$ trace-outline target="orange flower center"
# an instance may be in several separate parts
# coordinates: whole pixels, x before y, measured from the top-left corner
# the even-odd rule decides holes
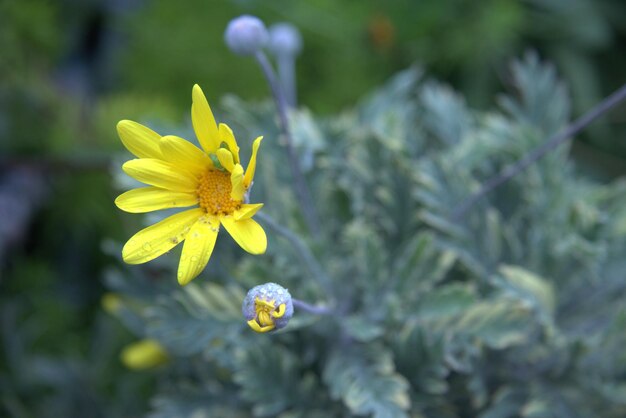
[[[230,173],[212,169],[209,169],[200,179],[197,191],[199,201],[199,205],[206,213],[216,215],[231,215],[235,210],[240,209],[242,202],[231,199],[232,183],[231,185]]]

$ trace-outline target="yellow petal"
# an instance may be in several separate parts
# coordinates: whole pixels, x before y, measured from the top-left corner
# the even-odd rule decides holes
[[[226,143],[230,151],[232,152],[234,161],[236,163],[240,163],[239,156],[239,147],[237,143],[234,135],[230,127],[223,123],[219,123],[219,128],[220,146],[222,142]]]
[[[180,285],[185,285],[200,274],[207,264],[213,251],[219,229],[219,222],[216,218],[204,216],[197,221],[191,228],[185,240],[178,269],[178,281]]]
[[[257,319],[260,325],[263,326],[269,326],[274,325],[273,319],[272,318],[269,312],[264,311],[260,311],[257,315]]]
[[[216,154],[220,163],[227,171],[232,172],[234,167],[233,154],[229,151],[223,148],[221,148],[217,150]]]
[[[197,137],[200,143],[207,154],[215,153],[220,144],[219,139],[219,133],[213,114],[201,88],[197,84],[193,86],[192,95],[192,123]]]
[[[231,182],[232,186],[231,195],[231,199],[239,201],[243,201],[244,197],[245,190],[243,181],[244,177],[243,172],[243,168],[240,164],[236,164],[233,168],[231,175]]]
[[[286,304],[284,303],[282,304],[280,304],[277,310],[271,312],[271,315],[275,318],[279,318],[283,317],[286,311]]]
[[[252,155],[245,174],[244,181],[244,185],[246,189],[249,188],[253,180],[255,174],[257,154],[260,144],[263,138],[262,135],[256,139],[253,143]]]
[[[195,208],[171,216],[159,222],[136,233],[125,245],[122,251],[122,255],[125,262],[129,264],[139,264],[147,262],[165,253],[184,240],[193,224],[205,213],[201,208]]]
[[[273,300],[272,301],[268,301],[261,299],[257,297],[256,299],[255,297],[255,306],[258,307],[265,307],[269,309],[273,309],[275,308],[275,304]]]
[[[167,352],[165,350],[156,340],[148,339],[144,339],[129,345],[124,348],[120,355],[123,363],[128,368],[136,370],[143,370],[158,366],[168,361],[169,357]]]
[[[228,216],[226,217],[221,217],[220,220],[222,224],[237,243],[246,251],[252,254],[261,254],[265,252],[267,247],[267,240],[266,235],[262,227],[255,221],[251,219],[246,219],[235,221],[233,217]]]
[[[155,159],[135,159],[125,163],[122,168],[128,175],[143,183],[154,186],[170,190],[185,192],[195,192],[198,185],[198,179],[190,172],[178,166],[168,162]]]
[[[175,192],[155,187],[147,187],[130,190],[120,195],[115,201],[118,208],[127,212],[134,213],[142,213],[170,208],[194,206],[198,203],[198,198],[195,193],[179,192]]]
[[[180,137],[170,135],[162,138],[159,143],[164,160],[168,161],[178,166],[181,166],[198,175],[214,166],[209,157],[201,150],[190,142]]]
[[[255,331],[259,333],[263,333],[268,332],[274,329],[276,325],[270,325],[261,327],[259,323],[255,320],[257,319],[254,319],[247,321],[247,324]]]
[[[123,144],[131,153],[140,158],[160,158],[162,157],[159,145],[160,135],[148,128],[136,122],[128,120],[122,120],[117,125],[117,132]]]
[[[240,209],[236,210],[233,214],[233,216],[236,221],[253,217],[263,206],[263,203],[256,204],[242,204]]]

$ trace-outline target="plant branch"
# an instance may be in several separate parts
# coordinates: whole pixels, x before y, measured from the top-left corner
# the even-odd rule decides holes
[[[331,282],[329,278],[320,264],[313,255],[309,249],[298,236],[287,228],[280,225],[272,218],[268,215],[260,212],[255,215],[259,220],[277,233],[285,238],[291,244],[299,258],[306,266],[314,277],[327,293],[329,297],[333,294]]]
[[[303,175],[299,160],[295,152],[287,114],[288,105],[282,88],[276,77],[273,69],[266,55],[261,50],[254,55],[261,68],[270,86],[272,93],[278,112],[280,129],[285,138],[287,155],[294,182],[296,195],[299,201],[308,229],[315,237],[319,236],[319,223],[318,219],[308,186]]]
[[[625,84],[589,111],[569,125],[562,131],[554,135],[547,141],[530,152],[516,163],[506,167],[497,175],[486,181],[477,192],[464,201],[453,213],[453,219],[459,220],[466,214],[468,210],[489,193],[509,180],[543,157],[545,154],[554,149],[578,133],[596,119],[618,104],[626,98],[626,84]]]
[[[303,301],[298,299],[292,298],[292,302],[294,307],[315,315],[326,315],[331,313],[331,310],[329,308],[322,306],[315,306]]]

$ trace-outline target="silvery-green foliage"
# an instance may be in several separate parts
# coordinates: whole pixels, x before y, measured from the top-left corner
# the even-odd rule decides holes
[[[626,309],[626,182],[601,185],[581,176],[563,146],[485,197],[458,219],[451,215],[484,182],[566,125],[569,119],[569,98],[554,69],[531,53],[511,67],[512,92],[497,99],[500,107],[488,112],[473,112],[457,93],[413,68],[400,74],[357,106],[333,117],[315,119],[307,109],[293,112],[295,141],[310,168],[307,173],[321,220],[319,241],[310,240],[296,204],[271,105],[248,104],[230,96],[221,107],[241,141],[262,132],[266,137],[260,154],[253,200],[265,202],[264,211],[303,239],[331,278],[330,287],[318,283],[290,243],[270,228],[267,255],[250,257],[218,242],[215,261],[202,276],[185,288],[149,283],[156,272],[146,269],[137,277],[111,276],[112,288],[127,296],[120,317],[141,337],[157,338],[172,354],[172,362],[160,378],[160,391],[154,398],[152,416],[277,416],[282,418],[363,416],[384,417],[621,417],[626,415]],[[246,289],[271,280],[289,289],[294,298],[331,305],[331,316],[315,316],[297,310],[287,327],[270,335],[257,335],[248,329],[239,311]],[[155,268],[164,281],[173,281],[176,256]]]

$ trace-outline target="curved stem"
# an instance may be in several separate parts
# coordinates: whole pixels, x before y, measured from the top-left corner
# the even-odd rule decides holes
[[[331,310],[329,308],[322,306],[315,306],[303,301],[298,299],[292,298],[292,302],[294,307],[315,315],[326,315],[331,313]]]
[[[540,159],[548,152],[554,149],[575,135],[603,114],[618,104],[626,98],[626,84],[625,84],[585,114],[569,125],[562,131],[553,136],[547,141],[527,154],[515,164],[506,167],[497,175],[486,181],[478,191],[462,203],[453,213],[453,219],[459,219],[475,204],[486,195],[518,174]]]
[[[284,237],[292,246],[298,256],[325,291],[329,297],[333,294],[331,281],[320,264],[309,249],[299,237],[287,228],[280,225],[272,218],[265,213],[259,212],[254,216],[267,226],[278,234]]]
[[[265,54],[261,50],[254,55],[261,68],[271,88],[273,97],[277,107],[281,131],[285,138],[286,149],[290,167],[293,177],[296,195],[299,201],[309,231],[315,236],[319,236],[319,223],[318,219],[308,186],[305,180],[301,169],[299,160],[293,147],[293,139],[291,133],[287,116],[287,111],[288,105],[283,91],[276,77],[273,69]]]

